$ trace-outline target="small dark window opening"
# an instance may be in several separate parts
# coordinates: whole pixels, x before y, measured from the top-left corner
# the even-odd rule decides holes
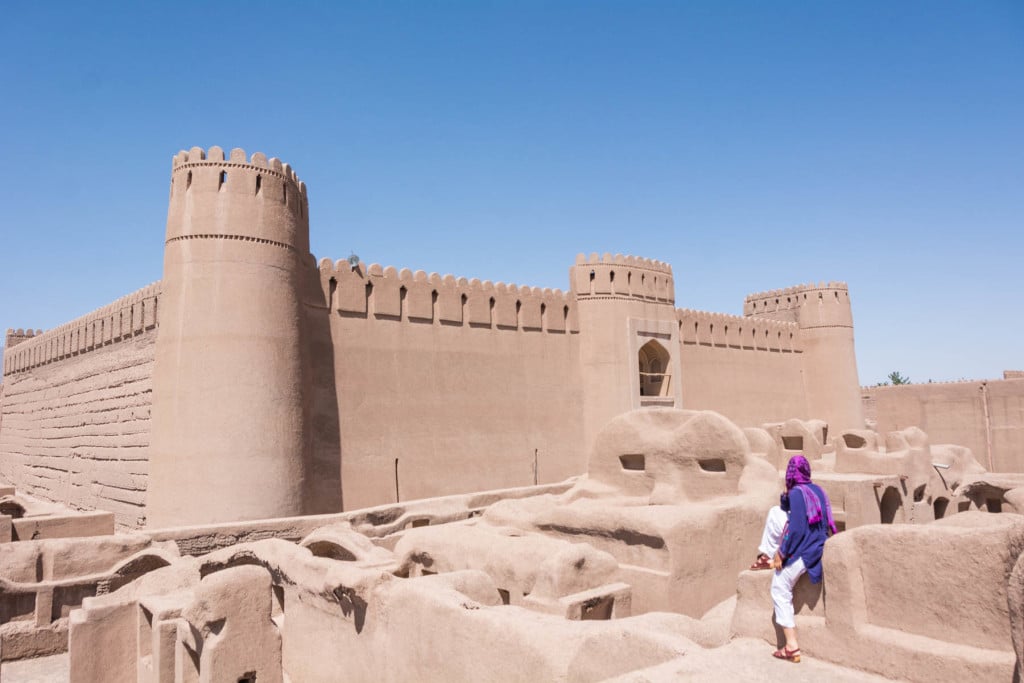
[[[1002,512],[1002,503],[1001,499],[997,498],[988,498],[986,501],[986,508],[988,512],[993,513],[998,513]]]
[[[917,487],[916,487],[913,493],[913,500],[915,503],[923,501],[925,493],[926,486],[927,485],[923,484]]]
[[[939,498],[934,501],[933,508],[935,520],[941,519],[945,516],[949,502],[949,500],[945,498]]]
[[[586,601],[582,606],[581,613],[581,620],[610,620],[613,612],[614,604],[614,597],[610,596],[604,596]]]
[[[620,462],[623,470],[638,471],[645,471],[645,456],[642,454],[625,454],[619,456]]]
[[[260,175],[257,175],[256,179],[255,188],[255,192],[257,195],[260,194],[261,190],[261,183],[262,179]]]
[[[499,588],[498,591],[501,601],[503,605],[510,605],[510,593],[508,590]]]
[[[219,177],[219,189],[223,188],[227,181],[227,172],[222,170]]]
[[[724,460],[720,458],[713,458],[711,459],[699,459],[698,464],[703,471],[714,472],[726,472],[726,465]]]
[[[847,448],[864,448],[867,444],[866,440],[862,437],[856,434],[848,433],[844,433],[842,437]]]
[[[783,446],[784,450],[798,451],[803,449],[803,436],[782,436]]]
[[[190,188],[192,181],[192,175],[193,175],[191,171],[189,171],[187,177],[186,186],[186,190]]]

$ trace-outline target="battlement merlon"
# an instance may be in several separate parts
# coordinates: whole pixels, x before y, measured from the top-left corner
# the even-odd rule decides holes
[[[79,355],[107,345],[127,340],[154,328],[158,323],[158,301],[161,295],[162,284],[158,281],[76,319],[45,331],[37,330],[33,335],[24,334],[15,347],[10,344],[6,346],[3,356],[3,375],[7,375]]]
[[[497,329],[517,329],[577,333],[578,329],[575,297],[560,290],[471,279],[394,267],[360,263],[354,266],[343,260],[321,259],[318,266],[324,299],[332,310],[359,315],[375,314],[407,319],[431,320],[435,318],[446,323],[494,325]]]
[[[779,351],[801,353],[802,349],[799,326],[793,322],[762,317],[736,316],[727,314],[687,309],[676,309],[676,316],[679,323],[680,340],[685,344],[702,344],[713,346]]]
[[[674,304],[674,283],[671,266],[663,262],[640,257],[592,253],[589,258],[583,254],[578,255],[575,263],[570,269],[570,291],[579,299],[594,297],[605,298],[630,298],[659,303]]]
[[[9,329],[6,330],[4,348],[9,350],[14,346],[24,341],[31,339],[36,336],[42,334],[42,330],[24,329]]]
[[[782,320],[800,323],[802,328],[823,327],[853,327],[848,287],[845,282],[821,282],[817,284],[811,283],[748,295],[745,299],[743,316]]]
[[[167,240],[204,238],[213,239],[254,239],[265,244],[294,250],[304,255],[308,253],[308,226],[309,214],[307,189],[290,165],[256,152],[248,159],[245,150],[235,148],[227,156],[220,147],[213,146],[207,152],[197,146],[173,156],[167,231]]]
[[[187,151],[183,150],[178,152],[172,159],[172,174],[176,171],[199,166],[209,166],[214,165],[227,168],[236,167],[250,167],[257,170],[264,170],[273,175],[289,180],[304,197],[306,196],[306,184],[300,180],[292,167],[275,157],[268,159],[263,152],[254,152],[248,162],[245,150],[238,148],[233,148],[227,157],[222,148],[213,145],[208,152],[199,147],[194,147]]]

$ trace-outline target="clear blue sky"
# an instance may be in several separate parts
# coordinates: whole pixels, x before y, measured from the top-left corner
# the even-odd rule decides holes
[[[4,156],[0,171],[0,327],[53,327],[159,278],[171,156],[194,145],[264,151],[291,163],[310,187],[312,248],[317,257],[346,258],[353,250],[368,262],[532,285],[567,288],[567,269],[578,252],[622,252],[670,261],[675,270],[677,306],[739,314],[745,294],[811,281],[844,280],[851,286],[861,382],[875,384],[895,369],[917,381],[999,377],[1003,369],[1024,368],[1024,7],[1020,0],[956,2],[551,2],[456,2],[7,3],[0,27],[0,122]]]

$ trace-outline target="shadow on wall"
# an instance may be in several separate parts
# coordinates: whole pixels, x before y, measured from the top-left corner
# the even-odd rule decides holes
[[[306,452],[307,461],[306,501],[304,507],[304,514],[324,514],[343,510],[341,478],[341,442],[333,345],[331,337],[329,305],[320,286],[318,272],[314,264],[306,270],[307,278],[302,284],[305,297],[304,346],[307,356],[303,365],[305,386],[309,389],[306,408],[308,426]]]

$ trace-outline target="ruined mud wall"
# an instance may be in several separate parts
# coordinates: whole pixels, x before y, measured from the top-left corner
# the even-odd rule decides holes
[[[151,402],[151,389],[160,284],[155,283],[74,321],[8,346],[3,357],[4,389],[0,435],[0,475],[22,492],[82,509],[101,509],[113,512],[118,527],[139,527],[144,519]]]
[[[882,433],[917,425],[928,434],[931,443],[951,443],[969,447],[979,462],[993,471],[1024,472],[1024,379],[997,380],[868,387],[863,389],[864,411],[867,419],[875,421],[877,430]]]
[[[808,413],[802,375],[802,350],[798,325],[794,323],[682,309],[676,311],[680,329],[681,384],[684,408],[715,410],[743,426],[759,426],[766,422],[780,421],[794,417],[802,418],[817,417]]]
[[[322,261],[319,269],[330,316],[338,418],[336,427],[314,421],[314,449],[327,450],[333,437],[340,440],[344,508],[349,509],[425,497],[557,481],[584,471],[577,312],[574,298],[559,291],[515,287],[372,265],[353,268],[345,262]]]

